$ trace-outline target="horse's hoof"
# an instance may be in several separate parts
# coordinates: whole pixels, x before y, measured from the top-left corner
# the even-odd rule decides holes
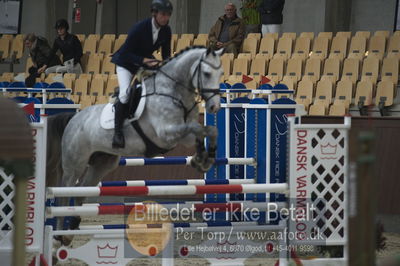
[[[190,162],[190,163],[193,168],[197,168],[202,162],[203,161],[200,156],[199,157],[196,153],[192,158]]]
[[[79,216],[74,216],[73,218],[72,216],[69,222],[69,229],[73,230],[78,229],[81,222],[81,217]]]
[[[56,255],[53,255],[52,258],[52,265],[56,265],[58,263],[58,259]]]
[[[71,243],[73,239],[73,236],[62,236],[61,238],[61,242],[63,246],[69,246]]]
[[[213,161],[207,161],[207,162],[200,165],[199,167],[201,172],[205,173],[206,172],[210,170],[214,163]]]
[[[55,236],[53,239],[53,248],[56,250],[62,246],[62,240],[60,236]]]

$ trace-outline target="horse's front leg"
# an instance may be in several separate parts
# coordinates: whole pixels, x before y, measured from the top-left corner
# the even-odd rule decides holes
[[[208,155],[209,157],[214,158],[216,157],[217,141],[218,132],[216,127],[214,126],[205,126],[206,134],[209,137],[208,142],[209,140]]]
[[[181,139],[191,134],[195,135],[196,141],[196,154],[192,158],[191,162],[191,166],[202,172],[208,171],[215,162],[215,156],[217,137],[217,129],[212,126],[204,126],[196,122],[190,122],[192,123],[183,124],[176,126],[171,126],[163,129],[164,136],[176,136],[180,135]],[[209,149],[207,153],[204,143],[204,138],[209,136]]]
[[[211,126],[203,127],[203,133],[196,136],[196,154],[192,158],[191,163],[192,167],[196,168],[199,171],[203,172],[207,172],[212,166],[215,162],[215,154],[217,146],[217,131],[215,127]],[[204,140],[205,137],[208,137],[208,151],[205,149]]]
[[[211,168],[215,161],[215,153],[217,146],[217,133],[218,135],[217,129],[213,126],[205,126],[201,125],[197,122],[193,122],[185,124],[183,132],[183,137],[193,133],[196,139],[196,154],[194,154],[190,163],[192,167],[196,168],[199,172],[207,172]],[[208,152],[206,149],[204,143],[204,139],[208,136]],[[175,130],[179,130],[180,127],[174,127]]]

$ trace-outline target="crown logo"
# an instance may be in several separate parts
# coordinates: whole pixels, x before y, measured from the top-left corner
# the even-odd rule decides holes
[[[97,247],[98,258],[116,258],[117,253],[118,249],[118,245],[114,247],[111,247],[108,242],[106,245],[102,247],[98,246]]]
[[[337,145],[332,145],[328,143],[328,144],[324,146],[325,145],[321,145],[321,154],[326,155],[335,155],[337,150]]]

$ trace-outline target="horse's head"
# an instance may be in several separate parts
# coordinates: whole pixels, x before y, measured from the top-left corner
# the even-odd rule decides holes
[[[220,79],[223,73],[220,57],[224,50],[222,49],[215,51],[208,49],[200,58],[191,68],[191,73],[193,86],[199,90],[199,93],[204,100],[206,104],[206,111],[209,113],[216,113],[220,108],[220,100],[219,87]]]

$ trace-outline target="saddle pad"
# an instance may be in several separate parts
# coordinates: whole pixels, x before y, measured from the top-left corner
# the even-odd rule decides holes
[[[112,103],[107,103],[109,104],[106,104],[101,113],[100,118],[100,124],[103,129],[114,129],[114,121],[115,117],[113,105]],[[142,88],[141,98],[140,100],[134,115],[133,118],[125,120],[124,125],[129,124],[133,121],[138,120],[141,116],[144,110],[146,99],[145,94],[146,96],[146,89],[144,83],[141,84]]]

